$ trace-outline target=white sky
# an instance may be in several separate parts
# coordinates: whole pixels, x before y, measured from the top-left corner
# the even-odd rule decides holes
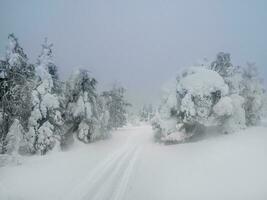
[[[14,32],[18,38],[32,62],[34,62],[41,49],[40,45],[46,36],[54,45],[55,61],[59,67],[61,77],[66,79],[74,69],[81,67],[89,69],[99,82],[100,88],[106,88],[116,80],[127,88],[130,100],[134,103],[153,103],[158,101],[161,85],[172,77],[175,77],[176,72],[182,67],[190,65],[204,57],[214,59],[218,51],[226,51],[232,54],[233,63],[242,65],[248,61],[255,61],[261,70],[263,77],[267,75],[267,0],[201,0],[131,0],[90,0],[78,1],[48,0],[44,1],[34,0],[21,1],[9,0],[1,0],[0,5],[0,54],[4,53],[8,33]]]

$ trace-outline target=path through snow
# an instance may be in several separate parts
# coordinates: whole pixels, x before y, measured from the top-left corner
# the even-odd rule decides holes
[[[138,138],[147,138],[142,136],[150,129],[140,129],[138,132],[134,129],[136,132],[130,134],[125,143],[125,144],[98,164],[88,175],[82,182],[75,186],[69,195],[63,197],[62,199],[93,200],[102,200],[106,199],[113,200],[118,200],[123,199],[126,192],[128,188],[129,181],[133,173],[135,165],[144,144],[146,143]]]
[[[161,144],[154,143],[152,129],[148,124],[140,127],[126,127],[114,132],[111,139],[85,145],[78,142],[70,151],[49,154],[45,156],[39,156],[23,157],[19,166],[8,166],[0,168],[0,200],[24,200],[142,200],[211,199],[263,199],[267,199],[267,127],[254,127],[239,133],[208,138],[192,143],[166,146]]]

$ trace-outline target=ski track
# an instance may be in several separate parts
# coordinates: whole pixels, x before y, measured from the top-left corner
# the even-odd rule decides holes
[[[136,161],[142,148],[141,145],[133,144],[126,142],[126,144],[118,150],[110,155],[95,168],[89,174],[85,179],[72,190],[69,194],[65,194],[62,200],[70,199],[83,200],[122,200],[126,193],[128,188],[129,182],[132,176],[132,172],[134,171]]]

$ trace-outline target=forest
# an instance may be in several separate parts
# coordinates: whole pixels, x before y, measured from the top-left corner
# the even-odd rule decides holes
[[[22,154],[33,154],[37,153],[42,155],[56,147],[63,147],[72,141],[74,137],[84,143],[88,143],[109,137],[111,130],[119,128],[126,124],[126,108],[131,105],[125,100],[125,89],[122,87],[115,86],[109,91],[104,91],[100,93],[96,90],[97,81],[87,69],[81,69],[71,74],[71,77],[65,82],[59,79],[58,69],[53,60],[52,44],[45,40],[41,47],[41,52],[35,64],[29,63],[27,56],[14,34],[8,35],[8,44],[6,54],[3,60],[0,60],[0,112],[1,116],[0,121],[0,152],[10,154],[19,152]]]

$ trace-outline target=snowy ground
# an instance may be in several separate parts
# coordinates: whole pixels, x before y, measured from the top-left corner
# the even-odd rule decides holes
[[[228,135],[222,135],[205,139],[192,143],[166,146],[153,142],[151,126],[147,125],[137,127],[127,127],[114,132],[111,139],[87,145],[77,144],[69,151],[51,154],[46,156],[23,157],[19,166],[8,166],[0,168],[0,199],[23,200],[66,200],[70,199],[77,200],[146,200],[209,199],[235,199],[258,199],[267,199],[267,127],[254,127],[239,133]]]

